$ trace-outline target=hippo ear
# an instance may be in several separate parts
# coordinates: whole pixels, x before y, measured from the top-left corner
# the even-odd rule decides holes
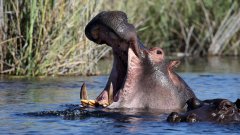
[[[170,61],[169,67],[168,65],[169,70],[172,70],[176,68],[180,65],[181,62],[178,60],[172,60],[174,61]]]

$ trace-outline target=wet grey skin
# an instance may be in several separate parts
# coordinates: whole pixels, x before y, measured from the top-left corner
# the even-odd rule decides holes
[[[188,101],[187,100],[188,110],[186,113],[181,113],[173,112],[168,116],[167,121],[170,122],[176,123],[177,122],[204,122],[209,121],[207,122],[224,123],[236,123],[240,122],[240,110],[239,103],[240,99],[236,99],[238,100],[236,102],[232,102],[226,99],[215,99],[200,101],[199,99],[193,98]]]
[[[112,49],[114,58],[112,70],[105,88],[95,100],[100,104],[110,104],[108,108],[130,108],[153,109],[159,109],[164,112],[181,111],[185,110],[186,101],[191,98],[195,98],[196,97],[192,90],[178,74],[174,72],[174,68],[178,66],[180,62],[166,60],[164,51],[160,48],[157,47],[148,49],[143,45],[138,37],[134,26],[128,22],[127,16],[124,12],[118,11],[103,11],[94,17],[87,25],[85,29],[85,33],[88,39],[98,44],[105,44],[113,48]]]

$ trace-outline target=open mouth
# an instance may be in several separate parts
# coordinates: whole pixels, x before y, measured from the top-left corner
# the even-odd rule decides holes
[[[137,37],[136,31],[133,25],[128,23],[126,14],[120,11],[111,11],[109,12],[101,12],[91,20],[88,24],[85,29],[85,33],[88,38],[92,41],[98,44],[106,44],[112,48],[114,58],[112,70],[109,77],[108,81],[102,93],[96,98],[95,102],[101,105],[109,105],[113,102],[118,101],[122,92],[121,92],[124,88],[130,75],[134,68],[139,65],[135,63],[138,62],[138,64],[142,56],[144,47],[141,43]],[[82,87],[81,95],[82,99],[87,98],[86,95],[85,89],[86,88]]]
[[[128,50],[114,50],[117,48],[113,48],[114,52],[114,60],[112,70],[107,84],[104,91],[96,98],[96,100],[98,103],[103,105],[106,104],[110,105],[113,102],[117,102],[122,95],[123,97],[123,90],[126,89],[127,85],[129,85],[130,82],[128,81],[131,76],[136,68],[138,68],[140,60],[140,57],[137,57],[141,54],[137,54],[135,50],[137,50],[137,52],[143,52],[138,48],[136,48],[134,49],[135,46],[128,45],[130,46],[126,49]]]
[[[123,91],[129,85],[131,77],[134,73],[132,73],[136,71],[134,70],[139,67],[141,56],[142,58],[143,49],[142,49],[137,45],[133,45],[131,44],[126,47],[126,44],[121,44],[125,46],[123,50],[119,45],[114,44],[107,44],[112,47],[114,58],[112,70],[110,74],[109,79],[105,87],[105,88],[92,104],[95,105],[95,104],[103,106],[108,106],[112,104],[113,102],[117,102],[122,95],[123,97]],[[83,86],[81,92],[81,99],[87,99],[86,88],[83,88],[86,86]]]

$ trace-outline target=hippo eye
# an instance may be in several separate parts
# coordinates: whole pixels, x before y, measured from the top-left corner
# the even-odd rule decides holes
[[[158,54],[162,54],[162,51],[158,50],[157,51],[156,53]]]

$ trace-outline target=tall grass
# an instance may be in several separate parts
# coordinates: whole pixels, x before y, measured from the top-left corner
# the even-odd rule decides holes
[[[198,0],[194,1],[190,0],[184,0],[180,1],[176,0],[152,0],[148,1],[147,8],[149,9],[146,13],[146,22],[141,26],[147,28],[140,32],[140,36],[144,39],[145,43],[156,46],[160,46],[164,48],[170,52],[180,52],[186,55],[202,56],[205,55],[239,55],[240,48],[239,45],[239,38],[240,34],[239,29],[240,22],[238,14],[240,13],[240,5],[239,1],[229,0],[222,1],[216,0]],[[220,49],[216,49],[219,47]]]
[[[84,28],[89,20],[100,11],[100,7],[102,7],[102,1],[77,1],[71,0],[67,1],[61,0],[57,1],[51,0],[40,1],[32,0],[27,1],[9,0],[11,1],[5,0],[4,3],[5,19],[7,25],[4,29],[5,39],[0,44],[0,49],[5,50],[3,55],[1,56],[3,65],[3,69],[0,73],[6,73],[20,75],[27,75],[31,76],[56,74],[60,75],[65,74],[95,74],[94,64],[110,49],[105,46],[97,46],[87,40],[84,34]]]
[[[138,31],[140,37],[147,46],[159,46],[169,53],[177,52],[186,55],[202,56],[205,55],[239,55],[240,49],[239,45],[240,13],[240,2],[232,0],[221,1],[217,0],[184,0],[180,1],[174,0],[121,0],[117,1],[107,0],[45,0],[41,1],[33,0],[3,0],[3,11],[0,10],[0,18],[2,14],[4,18],[0,20],[0,72],[5,74],[26,75],[30,76],[43,75],[86,74],[96,74],[95,64],[111,49],[106,46],[95,45],[87,39],[84,34],[84,28],[89,21],[93,17],[102,10],[122,10],[128,14],[129,21],[135,25]]]

